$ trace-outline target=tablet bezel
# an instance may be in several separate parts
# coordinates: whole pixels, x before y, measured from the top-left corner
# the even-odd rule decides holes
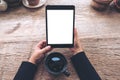
[[[47,45],[52,47],[55,48],[70,48],[74,47],[74,31],[75,17],[75,6],[73,5],[47,5],[46,8],[46,37]],[[48,29],[47,26],[48,28],[47,21],[47,10],[73,10],[74,14],[73,12],[73,39],[72,44],[48,44],[48,31],[47,33]]]

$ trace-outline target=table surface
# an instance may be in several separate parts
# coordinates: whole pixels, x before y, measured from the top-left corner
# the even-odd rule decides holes
[[[38,9],[28,9],[22,6],[22,7],[14,9],[10,9],[8,12],[0,13],[0,80],[12,80],[18,69],[22,61],[27,61],[30,56],[33,50],[35,45],[41,40],[45,39],[45,29],[46,31],[45,24],[45,6],[49,4],[52,5],[63,5],[63,4],[67,5],[71,4],[76,6],[75,23],[76,26],[79,33],[79,37],[83,46],[84,50],[86,54],[97,71],[103,80],[120,80],[120,29],[119,25],[120,17],[120,13],[119,13],[115,11],[107,10],[104,12],[99,12],[92,9],[90,5],[91,1],[92,0],[48,0],[46,4],[40,8]],[[43,63],[39,66],[34,80],[79,80],[79,79],[73,67],[70,62],[70,58],[73,54],[68,50],[70,49],[55,49],[52,51],[57,51],[63,53],[66,57],[69,63],[68,64],[68,70],[70,71],[71,75],[70,77],[66,77],[62,75],[56,77],[49,74],[45,69]]]

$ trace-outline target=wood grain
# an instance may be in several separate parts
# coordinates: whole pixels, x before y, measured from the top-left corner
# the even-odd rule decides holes
[[[45,32],[46,28],[45,27],[45,6],[49,4],[52,5],[63,5],[63,4],[67,5],[71,5],[71,4],[76,6],[75,25],[79,33],[79,37],[82,44],[86,53],[86,54],[103,80],[120,80],[120,29],[119,24],[120,18],[120,14],[115,11],[107,10],[104,12],[98,12],[91,8],[90,4],[92,0],[48,0],[46,4],[42,7],[38,9],[29,9],[22,7],[15,9],[10,9],[8,12],[0,13],[0,80],[13,80],[13,78],[17,71],[22,61],[27,60],[31,54],[35,45],[41,40],[45,39]],[[56,77],[51,75],[45,70],[43,62],[39,67],[37,73],[34,80],[79,80],[70,61],[70,56],[71,58],[72,54],[69,50],[70,49],[56,49],[52,51],[57,51],[63,53],[66,57],[69,63],[68,65],[68,69],[71,73],[71,76],[67,78],[63,75]]]

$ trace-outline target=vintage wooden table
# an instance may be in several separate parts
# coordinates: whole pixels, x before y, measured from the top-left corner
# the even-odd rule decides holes
[[[85,52],[88,57],[103,80],[120,80],[120,24],[120,13],[113,11],[108,10],[104,12],[100,12],[93,10],[90,6],[90,4],[91,0],[48,0],[46,4],[42,7],[38,9],[28,9],[22,6],[22,7],[16,9],[12,9],[9,11],[4,13],[0,13],[0,80],[12,80],[18,69],[22,61],[27,61],[32,52],[35,45],[41,40],[45,39],[45,5],[51,4],[52,5],[56,5],[71,4],[76,6],[76,8],[75,23],[79,33],[79,37],[83,46]],[[79,79],[74,70],[70,62],[70,58],[72,55],[72,53],[68,51],[70,50],[68,49],[55,49],[52,51],[58,51],[64,54],[69,62],[68,67],[69,72],[70,71],[71,75],[70,77],[66,77],[63,75],[56,77],[49,74],[45,69],[43,63],[39,66],[37,73],[34,80],[79,80]]]

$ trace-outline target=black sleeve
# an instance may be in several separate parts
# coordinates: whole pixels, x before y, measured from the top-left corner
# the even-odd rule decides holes
[[[101,80],[101,79],[97,73],[94,68],[91,64],[84,52],[81,52],[71,57],[71,60],[74,67],[80,79],[81,80]]]
[[[35,74],[37,69],[37,66],[36,65],[29,62],[22,62],[22,63],[17,73],[14,78],[14,80],[33,80]]]

